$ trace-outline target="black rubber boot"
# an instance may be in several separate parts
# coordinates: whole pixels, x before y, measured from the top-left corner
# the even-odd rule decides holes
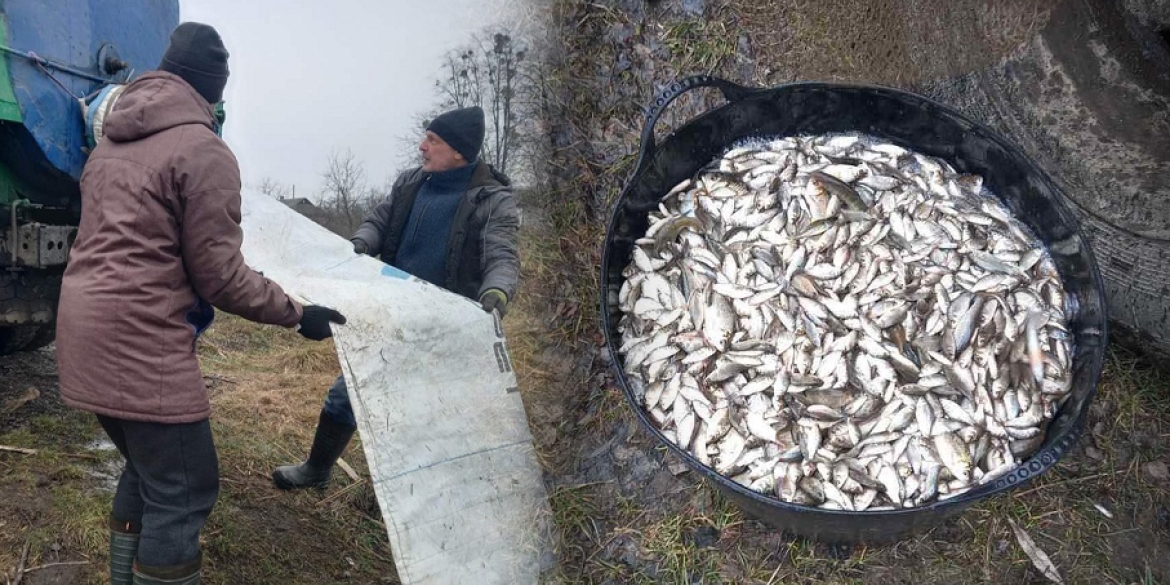
[[[110,524],[109,561],[110,581],[111,585],[132,585],[133,567],[138,549],[141,527],[132,522],[119,521],[111,517]]]
[[[175,566],[163,566],[159,567],[134,564],[132,585],[157,585],[161,584],[174,585],[200,585],[201,579],[201,552],[195,560],[187,564]]]
[[[344,451],[357,427],[339,423],[323,411],[320,415],[315,437],[308,460],[301,464],[278,467],[273,473],[273,481],[279,489],[297,489],[311,487],[324,488],[330,480],[332,468]]]

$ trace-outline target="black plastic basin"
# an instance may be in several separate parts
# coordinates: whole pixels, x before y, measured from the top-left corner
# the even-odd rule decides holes
[[[1017,147],[985,127],[936,102],[920,96],[888,88],[826,83],[796,83],[768,89],[749,89],[707,75],[680,80],[658,97],[647,115],[638,162],[615,206],[604,244],[601,269],[601,320],[617,378],[642,427],[682,458],[748,514],[789,533],[832,543],[880,543],[898,540],[933,527],[976,502],[1023,486],[1056,464],[1078,439],[1101,373],[1107,338],[1107,315],[1102,280],[1093,255],[1057,185]],[[1067,292],[1078,307],[1068,323],[1074,342],[1071,395],[1051,422],[1042,448],[1009,474],[959,496],[922,507],[887,511],[845,512],[797,505],[751,491],[716,472],[664,437],[634,396],[623,368],[617,324],[622,314],[616,299],[634,242],[648,227],[647,215],[671,188],[694,173],[741,138],[859,131],[950,162],[958,172],[980,174],[991,191],[1046,244],[1054,259]],[[653,130],[660,112],[682,93],[703,85],[719,88],[729,103],[701,114],[655,144]]]

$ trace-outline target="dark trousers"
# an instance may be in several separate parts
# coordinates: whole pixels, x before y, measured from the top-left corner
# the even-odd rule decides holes
[[[151,567],[170,567],[192,563],[200,559],[199,534],[218,497],[219,485],[218,460],[208,420],[183,424],[166,424],[131,421],[98,415],[98,421],[126,461],[114,498],[112,516],[119,523],[130,523],[141,528],[138,555],[138,564]]]
[[[335,422],[347,426],[356,427],[356,419],[351,406],[344,377],[340,374],[329,390],[323,406],[323,411],[329,415]]]

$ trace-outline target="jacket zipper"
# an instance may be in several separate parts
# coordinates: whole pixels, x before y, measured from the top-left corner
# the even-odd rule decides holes
[[[490,230],[490,225],[494,209],[489,206],[489,214],[484,226],[481,241],[481,273],[483,273],[486,280],[486,254],[487,256],[486,238],[487,234]],[[481,288],[483,287],[483,283],[480,284]],[[486,199],[486,194],[483,198]]]

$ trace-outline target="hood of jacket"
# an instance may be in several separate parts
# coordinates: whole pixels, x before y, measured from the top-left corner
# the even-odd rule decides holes
[[[477,164],[467,188],[468,195],[474,203],[480,203],[490,195],[500,190],[506,190],[511,184],[511,179],[485,161]]]
[[[473,176],[472,186],[483,186],[490,185],[492,181],[496,182],[503,186],[511,186],[511,181],[509,177],[488,163],[484,162],[476,169],[476,173]]]
[[[213,107],[188,84],[179,77],[168,72],[154,71],[145,74],[130,84],[120,97],[105,123],[105,136],[116,142],[132,142],[178,126],[193,124],[203,125],[214,131],[215,119]]]

